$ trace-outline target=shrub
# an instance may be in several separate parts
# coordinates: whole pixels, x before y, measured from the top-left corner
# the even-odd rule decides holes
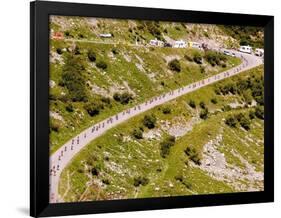
[[[198,52],[196,52],[193,56],[193,61],[198,64],[202,64],[202,55]]]
[[[92,175],[94,176],[98,176],[100,172],[100,167],[98,166],[94,166],[91,170]]]
[[[226,67],[225,63],[224,62],[226,61],[226,57],[225,55],[215,51],[209,50],[207,52],[206,50],[204,57],[208,63],[212,65],[212,66],[221,65],[222,67]]]
[[[81,53],[80,49],[77,45],[74,50],[74,54],[76,55],[80,55]]]
[[[96,64],[97,67],[104,70],[107,68],[107,63],[101,60],[100,62],[99,60]]]
[[[248,131],[250,128],[250,122],[248,118],[244,116],[243,116],[240,121],[240,125],[246,130]]]
[[[205,67],[204,67],[200,65],[200,73],[203,73],[201,74],[205,73]]]
[[[171,113],[171,109],[168,107],[166,107],[162,109],[163,114],[170,114]]]
[[[190,107],[195,108],[196,108],[196,105],[194,100],[190,100],[189,103],[188,103]]]
[[[195,163],[196,165],[200,165],[201,163],[201,159],[199,154],[195,148],[187,147],[184,152],[185,152],[185,153],[191,161]]]
[[[81,174],[84,173],[84,169],[81,167],[80,166],[77,170],[77,172]]]
[[[91,50],[89,50],[88,53],[88,59],[92,62],[96,61],[96,56],[95,52],[94,52]]]
[[[202,101],[199,103],[199,106],[203,109],[207,108],[206,107],[205,103]]]
[[[113,47],[115,48],[111,48],[113,49],[111,50],[114,55],[117,55],[118,53],[118,52],[117,48]]]
[[[169,69],[176,72],[180,72],[181,70],[181,66],[179,60],[175,59],[171,60],[168,64]]]
[[[143,176],[139,176],[134,178],[134,183],[133,183],[135,187],[139,187],[140,185],[144,186],[148,184],[149,183],[149,179]]]
[[[97,102],[91,102],[87,103],[84,107],[84,108],[88,113],[90,116],[94,116],[99,114],[101,107],[101,105],[96,103]]]
[[[249,117],[250,119],[254,119],[255,117],[255,112],[254,111],[250,111],[249,113]]]
[[[64,35],[68,37],[69,35],[70,37],[70,32],[69,31],[65,31],[64,34]]]
[[[65,111],[72,112],[74,111],[73,105],[70,103],[68,103],[65,108],[67,110]]]
[[[184,184],[187,189],[191,189],[192,188],[192,184],[189,182],[185,181],[184,183],[183,181],[183,186]],[[202,163],[197,163],[195,164],[199,165]]]
[[[125,92],[121,94],[119,93],[115,93],[113,96],[114,100],[118,102],[119,102],[124,105],[129,103],[131,99],[132,100],[133,99],[131,94],[127,92]]]
[[[228,116],[225,120],[225,124],[231,127],[236,127],[237,123],[237,121],[234,116]]]
[[[168,137],[160,143],[160,153],[161,157],[166,158],[169,154],[170,150],[170,146],[171,148],[175,143],[175,138],[174,136],[170,136]]]
[[[244,114],[240,113],[236,114],[235,113],[234,117],[239,123],[241,121],[244,116],[245,118]]]
[[[226,112],[231,110],[231,106],[229,105],[225,105],[222,107],[222,111]]]
[[[108,105],[112,104],[111,103],[111,99],[108,97],[106,97],[102,96],[101,99],[102,102]]]
[[[63,52],[61,48],[57,48],[56,50],[57,54],[61,55]]]
[[[184,179],[182,175],[178,175],[174,177],[176,181],[183,182]]]
[[[145,126],[150,129],[154,128],[156,123],[156,118],[154,114],[150,114],[152,115],[145,115],[143,121],[144,126]]]
[[[264,119],[264,107],[262,106],[257,106],[255,110],[255,113],[256,117],[260,119]]]
[[[193,62],[193,58],[188,54],[185,54],[184,57],[187,61],[192,62]]]
[[[206,120],[208,117],[208,112],[209,114],[208,109],[209,108],[204,108],[200,113],[199,115],[201,119],[202,119]]]
[[[217,99],[216,98],[212,98],[211,101],[211,103],[216,104],[217,104]]]
[[[109,179],[105,178],[103,179],[102,180],[103,184],[109,185],[110,183]]]
[[[133,136],[137,139],[142,139],[143,137],[143,132],[139,127],[138,129],[134,129],[132,133]]]
[[[60,85],[65,86],[67,87],[68,93],[70,97],[73,101],[86,101],[87,99],[86,82],[83,73],[85,69],[84,64],[80,57],[75,56],[71,55],[67,55],[66,62],[62,70],[62,76],[61,78]]]

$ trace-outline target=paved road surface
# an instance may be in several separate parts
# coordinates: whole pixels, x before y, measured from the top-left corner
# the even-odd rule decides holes
[[[54,203],[63,202],[58,193],[58,188],[60,175],[62,171],[76,154],[84,147],[90,142],[105,133],[109,129],[137,115],[157,106],[177,98],[181,96],[194,91],[208,85],[212,84],[216,82],[230,77],[257,66],[263,63],[261,58],[252,55],[239,53],[239,52],[234,51],[236,55],[242,59],[242,64],[224,72],[217,74],[201,80],[180,88],[161,95],[160,96],[156,96],[145,102],[136,106],[121,112],[106,119],[100,122],[95,124],[82,132],[70,140],[62,146],[54,153],[50,157],[50,187],[50,203]]]

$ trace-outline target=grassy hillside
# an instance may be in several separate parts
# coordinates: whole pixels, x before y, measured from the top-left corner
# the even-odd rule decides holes
[[[92,124],[118,112],[159,94],[182,86],[232,67],[240,63],[239,59],[232,57],[216,54],[218,62],[208,62],[208,54],[203,51],[192,49],[183,49],[135,46],[124,42],[124,40],[130,41],[131,34],[130,30],[124,33],[123,29],[131,25],[143,25],[142,35],[152,39],[156,31],[149,24],[136,21],[118,21],[118,25],[113,20],[99,20],[95,21],[99,28],[90,28],[89,20],[78,18],[67,19],[63,18],[57,18],[50,24],[52,31],[63,31],[67,38],[84,39],[83,41],[50,40],[50,111],[51,118],[50,123],[51,152],[55,151],[68,140]],[[98,33],[104,32],[110,29],[114,36],[110,42],[98,43],[85,41],[98,38]],[[168,28],[167,32],[172,37],[177,38],[174,32],[164,23],[155,28],[163,29]],[[178,34],[187,34],[188,32],[185,28],[196,28],[188,25],[181,25],[180,30],[176,30]],[[171,67],[171,62],[177,59],[180,69]],[[123,100],[114,100],[114,96],[122,95]],[[204,28],[198,25],[196,34],[203,32],[199,28]],[[120,39],[123,43],[116,43]]]
[[[263,94],[263,68],[259,67],[213,85],[205,87],[155,108],[131,119],[127,122],[107,131],[104,135],[93,141],[78,154],[63,172],[60,181],[59,192],[65,201],[79,201],[126,198],[200,194],[263,190],[263,100],[260,99]],[[147,119],[151,121],[153,125],[148,125]]]

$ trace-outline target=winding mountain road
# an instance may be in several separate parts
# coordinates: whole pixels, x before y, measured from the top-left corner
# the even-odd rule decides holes
[[[176,89],[162,95],[156,96],[145,102],[123,111],[93,125],[76,136],[67,142],[62,146],[54,153],[50,157],[50,172],[49,183],[50,203],[58,203],[63,201],[59,195],[58,191],[59,181],[61,173],[65,167],[69,164],[72,158],[83,148],[90,142],[103,134],[108,130],[113,127],[131,118],[155,107],[177,98],[186,94],[194,91],[206,86],[238,74],[244,71],[255,67],[263,63],[261,58],[253,55],[241,53],[236,51],[230,51],[236,54],[236,56],[241,58],[242,62],[240,65],[220,73],[198,81],[190,84],[186,86]]]

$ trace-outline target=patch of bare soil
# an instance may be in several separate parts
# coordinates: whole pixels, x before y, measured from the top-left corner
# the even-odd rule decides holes
[[[152,129],[148,131],[143,133],[143,138],[149,140],[160,140],[162,136],[162,133],[160,129]]]
[[[237,191],[254,191],[263,190],[263,184],[264,176],[263,172],[257,172],[253,166],[236,151],[232,150],[231,152],[233,156],[237,157],[244,166],[243,168],[227,163],[224,153],[219,151],[219,147],[222,146],[222,142],[223,136],[221,132],[216,138],[210,141],[204,145],[202,159],[200,167],[192,163],[190,164],[194,167],[198,167],[202,170],[206,172],[212,177],[218,180],[226,182],[227,184],[231,186]]]
[[[65,122],[63,118],[59,113],[52,111],[50,111],[50,117],[54,117],[53,118],[58,120],[62,122]]]
[[[190,120],[186,121],[183,117],[175,117],[171,122],[169,121],[161,121],[162,124],[161,129],[165,131],[170,135],[177,137],[180,137],[192,130],[194,125],[200,122],[200,118],[197,116],[193,116]]]
[[[64,61],[61,55],[60,56],[57,52],[51,51],[50,54],[50,62],[56,64],[62,64],[63,66],[64,62]]]
[[[164,58],[167,63],[174,59],[175,59],[179,60],[180,58],[180,56],[178,55],[168,55],[170,56],[165,56]]]

